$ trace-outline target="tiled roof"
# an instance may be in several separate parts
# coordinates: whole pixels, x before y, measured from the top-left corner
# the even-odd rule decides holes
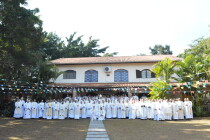
[[[60,65],[73,64],[107,64],[124,63],[152,63],[161,61],[165,59],[166,58],[170,58],[172,60],[177,61],[181,61],[182,59],[175,56],[169,55],[149,55],[145,56],[124,56],[106,57],[89,57],[71,58],[62,58],[50,61],[54,64]]]
[[[147,82],[128,82],[126,83],[60,83],[48,84],[51,86],[60,87],[64,86],[62,87],[72,87],[83,88],[81,87],[85,88],[83,87],[88,88],[110,88],[125,87],[136,87],[147,86],[151,83]],[[171,82],[171,85],[175,85],[178,83],[174,82]]]

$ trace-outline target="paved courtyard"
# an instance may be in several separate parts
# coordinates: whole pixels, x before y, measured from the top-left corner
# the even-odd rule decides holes
[[[205,140],[210,139],[210,117],[206,118],[195,118],[194,120],[186,121],[188,120],[180,121],[159,121],[161,122],[146,120],[126,120],[112,119],[103,121],[106,131],[108,135],[111,140],[178,140],[182,139],[187,140]],[[41,119],[37,120],[27,120],[8,118],[0,118],[0,140],[85,140],[87,134],[90,121],[89,119],[71,120],[70,119],[64,120],[45,120]]]

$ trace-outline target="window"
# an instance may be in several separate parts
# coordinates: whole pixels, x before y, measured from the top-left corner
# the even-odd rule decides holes
[[[147,69],[141,71],[142,77],[143,78],[155,78],[155,73],[154,73]]]
[[[85,72],[85,82],[98,82],[98,71],[94,70],[89,70]]]
[[[114,81],[117,82],[128,82],[128,71],[123,69],[117,69],[119,70],[115,70],[114,75]]]
[[[140,70],[136,70],[136,78],[142,78],[142,74]]]
[[[76,71],[72,70],[68,70],[64,72],[63,75],[63,79],[76,79]]]

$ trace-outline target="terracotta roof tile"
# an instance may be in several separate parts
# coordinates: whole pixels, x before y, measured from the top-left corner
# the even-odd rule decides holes
[[[157,62],[165,59],[166,58],[170,58],[172,60],[177,61],[181,61],[182,59],[175,56],[169,55],[149,55],[145,56],[125,56],[107,57],[88,57],[70,58],[62,58],[50,61],[54,64],[60,65],[71,64],[105,64],[122,63],[146,63]]]

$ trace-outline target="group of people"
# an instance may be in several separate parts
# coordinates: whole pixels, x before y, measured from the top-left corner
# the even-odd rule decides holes
[[[89,118],[92,120],[118,119],[139,119],[146,120],[144,119],[157,120],[176,120],[189,119],[193,119],[192,102],[186,97],[183,102],[179,98],[175,99],[152,99],[142,98],[140,99],[136,96],[129,97],[125,96],[115,96],[107,97],[99,95],[100,96],[87,97],[89,96],[79,97],[68,97],[64,99],[60,100],[48,100],[45,102],[42,101],[38,103],[36,100],[30,101],[29,99],[25,102],[22,98],[17,100],[15,103],[14,117],[17,118],[29,119],[33,118],[35,119],[39,118],[50,119],[63,119],[70,118],[72,119]]]

